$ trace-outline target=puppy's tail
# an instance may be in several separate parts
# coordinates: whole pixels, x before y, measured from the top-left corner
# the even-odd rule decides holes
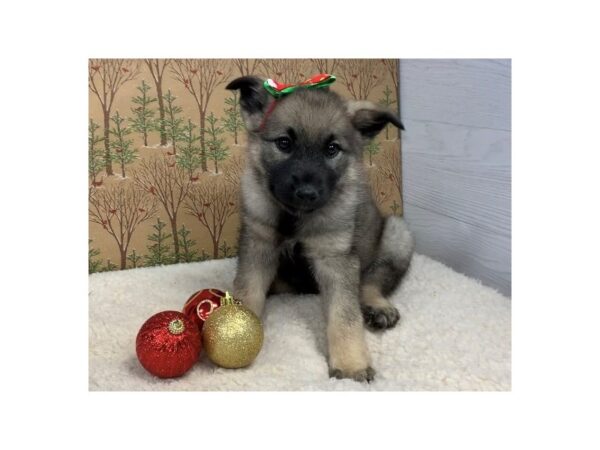
[[[397,216],[390,216],[385,219],[384,227],[380,243],[380,255],[385,258],[393,262],[394,266],[407,268],[410,262],[414,249],[414,239],[408,228],[405,220]]]
[[[408,270],[414,249],[414,240],[405,221],[401,218],[396,216],[391,216],[385,219],[383,232],[379,244],[378,253],[375,261],[369,269],[364,281],[368,283],[370,282],[380,287],[382,294],[386,297],[390,295],[397,287]]]

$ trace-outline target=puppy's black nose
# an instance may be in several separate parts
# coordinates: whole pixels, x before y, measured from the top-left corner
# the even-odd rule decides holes
[[[311,185],[306,184],[299,187],[295,190],[295,196],[300,200],[306,203],[314,203],[318,199],[319,195],[317,189]]]

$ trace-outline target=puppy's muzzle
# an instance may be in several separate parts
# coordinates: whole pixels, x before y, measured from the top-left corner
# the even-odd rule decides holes
[[[294,202],[303,207],[308,208],[314,207],[316,205],[320,202],[322,195],[322,189],[319,188],[321,184],[315,174],[309,171],[298,171],[291,175],[291,185],[290,187],[294,197]]]
[[[318,202],[320,195],[317,189],[312,185],[308,184],[304,184],[295,188],[294,194],[297,200],[302,203],[308,205],[306,206],[312,205]]]

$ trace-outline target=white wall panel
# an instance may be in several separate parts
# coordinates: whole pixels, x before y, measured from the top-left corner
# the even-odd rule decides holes
[[[468,275],[476,278],[510,296],[511,287],[511,157],[510,86],[511,68],[509,60],[402,60],[400,64],[401,104],[402,119],[406,128],[402,135],[404,213],[416,237],[417,251],[433,257]]]

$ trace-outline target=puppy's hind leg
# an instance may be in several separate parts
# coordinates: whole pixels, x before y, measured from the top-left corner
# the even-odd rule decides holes
[[[408,268],[413,251],[414,243],[405,222],[400,217],[392,216],[386,219],[375,259],[362,273],[360,302],[363,315],[366,325],[374,329],[388,329],[394,327],[400,319],[400,315],[397,309],[391,304],[387,298],[397,287]]]
[[[369,328],[377,330],[392,328],[399,322],[400,315],[397,309],[383,296],[379,287],[373,284],[361,285],[361,292],[360,301],[361,309],[365,323]]]

